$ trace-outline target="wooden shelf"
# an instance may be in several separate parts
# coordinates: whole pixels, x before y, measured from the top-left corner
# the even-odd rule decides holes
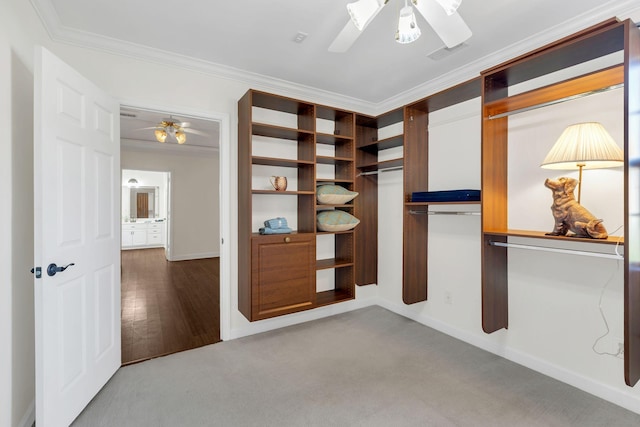
[[[355,181],[352,179],[336,179],[334,178],[330,179],[320,178],[316,178],[316,183],[325,183],[346,184],[351,184]]]
[[[266,124],[254,123],[252,126],[252,134],[265,137],[282,139],[299,141],[304,139],[313,137],[313,132],[297,129],[289,128]]]
[[[353,141],[354,138],[340,135],[330,134],[316,133],[316,143],[321,144],[330,145],[334,145],[344,143],[349,143]]]
[[[451,205],[479,205],[482,203],[479,201],[451,201],[447,202],[405,202],[405,206],[421,206],[440,205],[444,206]]]
[[[350,230],[342,231],[331,231],[333,232],[327,231],[321,231],[319,230],[315,233],[318,235],[329,235],[336,234],[334,235],[345,234],[350,234],[354,233],[354,229]]]
[[[292,114],[302,116],[306,114],[314,109],[314,104],[305,102],[299,100],[259,91],[251,90],[251,106],[289,113]]]
[[[337,164],[341,162],[353,162],[352,158],[343,157],[321,156],[316,156],[316,163],[321,164],[326,164],[333,165]]]
[[[315,191],[287,191],[265,190],[261,190],[253,189],[251,190],[252,194],[259,194],[282,195],[310,195],[314,196],[315,195]]]
[[[284,237],[289,236],[300,236],[298,235],[309,236],[316,234],[312,232],[306,232],[292,231],[291,233],[275,234],[269,234],[251,233],[251,237],[252,239],[259,238],[270,238],[274,236],[280,236]]]
[[[316,209],[325,209],[327,210],[335,208],[353,208],[355,204],[316,204]]]
[[[316,265],[316,270],[330,269],[335,268],[339,268],[353,266],[354,264],[353,260],[347,259],[340,259],[333,258],[327,259],[317,260]]]
[[[522,230],[515,230],[511,229],[500,231],[484,230],[484,235],[490,235],[512,237],[521,237],[542,239],[586,243],[611,245],[624,244],[624,238],[620,236],[610,236],[606,239],[577,238],[564,236],[552,236],[546,235],[544,231]]]
[[[329,305],[355,299],[355,296],[350,291],[344,290],[327,290],[329,291],[318,292],[316,295],[315,305],[319,307]]]
[[[372,152],[376,152],[387,149],[392,148],[403,146],[404,142],[404,134],[400,134],[389,138],[369,142],[365,142],[356,146],[356,148]]]
[[[395,159],[379,162],[367,164],[357,165],[355,166],[362,172],[367,172],[374,171],[391,168],[402,167],[404,162],[404,158]]]
[[[300,166],[314,166],[314,161],[297,160],[293,159],[275,158],[257,156],[253,156],[251,159],[252,164],[257,165],[277,166],[282,167],[287,167],[296,168]]]

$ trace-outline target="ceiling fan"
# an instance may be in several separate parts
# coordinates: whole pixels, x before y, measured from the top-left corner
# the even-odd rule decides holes
[[[410,0],[411,6],[405,1],[405,6],[400,12],[398,30],[396,34],[396,40],[401,43],[408,43],[417,39],[420,34],[413,13],[413,5],[417,9],[448,48],[456,47],[470,38],[472,33],[462,17],[456,12],[462,0]],[[329,52],[345,53],[353,44],[372,20],[376,17],[389,0],[360,0],[347,4],[347,9],[351,18],[329,47]]]
[[[165,118],[155,126],[138,129],[139,130],[144,130],[155,129],[154,134],[157,141],[163,143],[170,137],[175,140],[179,144],[185,144],[187,137],[186,133],[199,134],[197,135],[207,136],[206,133],[193,129],[189,128],[190,123],[181,121],[171,115],[169,118]]]

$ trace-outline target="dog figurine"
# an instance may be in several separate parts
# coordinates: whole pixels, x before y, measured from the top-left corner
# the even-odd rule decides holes
[[[545,235],[558,236],[562,236],[599,239],[606,239],[608,234],[603,224],[603,220],[597,218],[575,200],[574,191],[578,183],[577,179],[562,177],[556,180],[546,179],[545,186],[553,191],[553,203],[551,208],[555,221],[555,225],[553,231]]]

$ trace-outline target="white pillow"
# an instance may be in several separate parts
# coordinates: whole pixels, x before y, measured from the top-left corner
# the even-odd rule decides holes
[[[325,211],[322,211],[317,214],[317,226],[318,230],[331,232],[351,230],[352,229],[359,224],[360,220],[346,212],[341,210],[329,210]]]
[[[357,192],[353,192],[346,189],[338,185],[327,184],[325,185],[321,185],[317,187],[316,196],[317,194],[317,200],[319,204],[345,204],[355,198],[358,194]]]

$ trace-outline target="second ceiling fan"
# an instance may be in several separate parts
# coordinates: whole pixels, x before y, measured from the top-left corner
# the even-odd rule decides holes
[[[139,129],[142,130],[155,129],[154,134],[158,142],[164,143],[167,139],[168,135],[179,144],[184,144],[187,138],[186,133],[190,133],[207,136],[207,134],[194,129],[188,128],[190,123],[181,121],[171,115],[169,118],[162,119],[162,121],[155,126]]]
[[[405,1],[405,6],[400,12],[398,28],[396,35],[396,40],[401,43],[408,43],[417,39],[421,33],[416,24],[412,5],[416,8],[444,43],[447,48],[452,48],[461,44],[470,38],[472,33],[468,26],[456,11],[462,0],[410,0],[411,6]],[[341,53],[347,51],[386,4],[389,0],[360,0],[347,4],[347,8],[350,19],[327,50],[331,52]]]

